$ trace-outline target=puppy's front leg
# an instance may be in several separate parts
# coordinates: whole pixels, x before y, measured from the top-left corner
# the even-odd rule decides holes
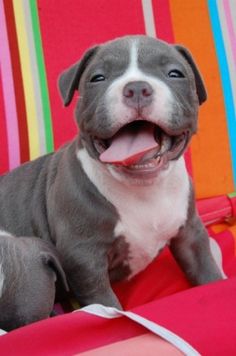
[[[199,217],[195,211],[194,211],[189,218],[185,226],[180,229],[178,236],[172,239],[170,248],[176,260],[186,275],[191,284],[198,285],[206,284],[213,281],[223,279],[223,276],[215,261],[211,252],[208,234]]]
[[[108,264],[106,251],[95,245],[89,246],[85,243],[79,243],[66,250],[63,248],[63,264],[67,277],[71,289],[81,306],[85,306],[91,304],[96,304],[96,303],[118,308],[118,309],[122,309],[120,304],[111,287],[108,272]]]

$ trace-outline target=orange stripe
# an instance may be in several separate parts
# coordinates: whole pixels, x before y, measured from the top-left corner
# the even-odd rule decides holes
[[[175,37],[175,41],[181,43],[190,49],[200,68],[208,91],[208,101],[203,106],[200,111],[199,119],[199,133],[193,140],[191,148],[193,173],[197,196],[197,198],[201,198],[229,193],[234,190],[232,170],[228,137],[226,118],[218,66],[208,12],[207,2],[203,0],[184,2],[181,0],[172,0],[170,4]]]

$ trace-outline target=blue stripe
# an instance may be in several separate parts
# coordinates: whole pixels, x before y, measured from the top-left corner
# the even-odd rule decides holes
[[[208,5],[211,22],[214,38],[215,45],[219,64],[220,68],[221,79],[223,90],[224,99],[226,112],[229,135],[232,163],[234,184],[236,189],[236,115],[235,106],[229,72],[228,65],[224,43],[217,6],[216,0],[208,0]]]

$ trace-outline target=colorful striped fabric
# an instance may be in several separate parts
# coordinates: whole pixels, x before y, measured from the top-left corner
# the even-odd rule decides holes
[[[1,69],[6,125],[6,133],[8,145],[8,167],[2,167],[2,159],[1,162],[1,170],[11,169],[19,165],[20,163],[36,157],[53,149],[53,139],[51,127],[51,119],[47,88],[40,37],[37,8],[35,1],[16,1],[1,1],[1,42],[2,46],[1,57]]]
[[[57,79],[60,72],[69,65],[77,60],[88,47],[115,37],[127,34],[145,33],[165,40],[171,43],[180,43],[186,45],[192,52],[202,72],[208,90],[209,98],[200,111],[199,134],[194,138],[186,158],[189,169],[194,178],[198,198],[203,198],[230,193],[236,190],[236,8],[236,2],[232,0],[193,0],[189,1],[175,0],[119,0],[102,1],[84,0],[0,0],[0,124],[1,130],[0,153],[0,173],[5,172],[26,161],[53,150],[72,138],[76,133],[76,127],[73,118],[73,104],[67,109],[63,108],[57,89]]]
[[[235,311],[234,302],[236,263],[236,224],[232,217],[236,215],[236,0],[85,0],[0,0],[0,173],[4,173],[27,161],[58,148],[76,135],[77,129],[72,118],[76,97],[68,108],[64,108],[57,90],[57,80],[61,71],[80,58],[88,47],[125,34],[147,34],[174,43],[181,43],[190,49],[203,75],[208,92],[208,100],[200,109],[199,130],[186,155],[187,166],[195,182],[198,209],[210,235],[216,240],[222,252],[223,268],[229,279],[219,283],[183,292],[191,287],[167,247],[146,269],[129,281],[118,282],[113,287],[124,308],[145,310],[145,304],[151,301],[150,320],[156,307],[162,325],[170,318],[170,329],[174,331],[172,323],[176,324],[176,333],[186,330],[190,335],[190,341],[205,354],[235,354]],[[55,354],[73,354],[142,334],[143,330],[135,324],[122,324],[122,318],[106,322],[103,330],[97,319],[91,321],[82,313],[69,314],[54,318],[22,328],[1,337],[0,348],[4,354],[15,355],[16,347],[20,354]],[[76,301],[56,306],[57,310],[63,313],[79,307]],[[196,300],[196,304],[192,304],[191,300]]]

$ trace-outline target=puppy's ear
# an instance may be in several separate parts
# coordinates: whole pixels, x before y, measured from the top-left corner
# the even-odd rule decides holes
[[[87,65],[96,52],[99,46],[96,46],[91,48],[87,51],[86,52],[81,60],[70,67],[61,74],[58,81],[58,85],[59,89],[64,105],[67,106],[69,105],[73,97],[74,93],[78,88],[78,86],[81,76],[85,69]]]
[[[194,74],[196,86],[197,93],[199,101],[199,105],[206,101],[207,97],[207,94],[205,86],[203,80],[190,52],[184,47],[180,45],[174,45],[175,49],[183,56],[190,66]]]
[[[55,273],[57,277],[62,283],[62,284],[66,291],[69,291],[69,288],[64,270],[63,269],[60,261],[57,255],[52,252],[41,252],[40,256],[42,261],[47,267],[52,269]]]

